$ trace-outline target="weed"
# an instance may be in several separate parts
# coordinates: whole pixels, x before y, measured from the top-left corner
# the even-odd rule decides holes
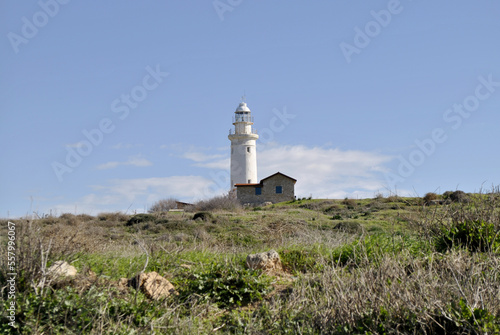
[[[206,270],[198,273],[193,273],[187,287],[181,294],[185,299],[193,294],[199,295],[204,300],[216,303],[219,307],[226,307],[235,305],[241,306],[253,301],[261,300],[264,296],[272,290],[270,283],[270,278],[264,275],[258,270],[246,269],[234,266],[228,266],[227,264],[211,263]]]

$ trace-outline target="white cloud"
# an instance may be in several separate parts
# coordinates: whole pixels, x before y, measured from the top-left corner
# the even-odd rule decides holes
[[[263,148],[258,154],[258,167],[260,176],[265,177],[279,171],[298,180],[296,188],[296,193],[303,196],[311,194],[316,198],[341,198],[347,196],[371,197],[379,191],[385,190],[385,180],[383,172],[388,170],[384,165],[393,159],[389,156],[373,152],[355,151],[343,151],[339,149],[320,147],[309,147],[301,145],[291,146],[281,146],[273,145]]]
[[[206,163],[201,163],[195,164],[195,166],[213,169],[224,170],[228,170],[229,172],[230,164],[230,158],[226,158]]]
[[[302,145],[289,145],[283,146],[275,143],[259,146],[257,155],[259,179],[264,178],[279,171],[288,175],[298,180],[297,184],[296,193],[300,196],[312,195],[317,198],[342,198],[346,196],[359,197],[372,197],[379,192],[387,191],[384,173],[388,171],[385,165],[393,158],[379,153],[350,150],[344,151],[339,149],[327,147],[310,147]],[[230,157],[217,160],[196,164],[196,166],[229,171]]]
[[[126,166],[132,166],[143,167],[150,166],[154,163],[140,156],[132,156],[134,157],[130,157],[127,161],[123,162],[113,161],[102,164],[96,167],[100,170],[109,169],[110,169],[125,165]]]
[[[190,151],[183,154],[182,157],[197,162],[205,162],[211,160],[217,159],[223,157],[227,155],[219,154],[208,155],[202,152]]]
[[[55,208],[59,213],[70,212],[75,212],[75,207],[78,213],[96,214],[105,211],[124,211],[128,209],[142,211],[146,209],[158,200],[172,197],[187,201],[191,201],[213,196],[222,192],[216,185],[213,180],[200,176],[172,176],[168,177],[145,178],[135,179],[120,179],[110,180],[106,185],[96,185],[92,186],[93,192],[84,196],[77,201],[70,203],[56,205]]]
[[[212,149],[213,150],[221,152],[221,148],[217,148],[213,149],[209,147],[200,147],[190,146],[187,148],[182,145],[179,144],[175,145],[170,145],[169,147],[174,150],[183,152],[180,157],[190,160],[195,162],[194,166],[207,168],[214,169],[229,169],[230,163],[230,159],[228,156],[228,152],[223,154],[219,153],[211,153]],[[228,151],[227,146],[224,150]]]

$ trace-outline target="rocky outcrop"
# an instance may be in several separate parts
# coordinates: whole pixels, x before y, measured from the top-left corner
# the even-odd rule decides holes
[[[150,272],[148,273],[142,273],[129,280],[128,284],[136,289],[140,289],[147,297],[154,300],[158,300],[169,296],[176,293],[174,286],[166,279],[158,274],[157,272]]]
[[[253,254],[248,255],[246,261],[247,267],[251,269],[260,269],[264,271],[269,272],[282,271],[282,266],[279,254],[274,250],[269,250],[271,251],[261,253]]]

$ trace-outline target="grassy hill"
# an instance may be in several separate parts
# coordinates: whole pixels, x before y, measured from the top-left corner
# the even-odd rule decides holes
[[[268,333],[334,334],[371,333],[500,333],[500,195],[496,192],[440,202],[430,199],[396,197],[355,200],[301,200],[262,207],[200,213],[180,212],[128,215],[117,213],[103,213],[97,216],[64,214],[60,216],[34,220],[15,220],[17,269],[16,319],[20,328],[12,329],[8,324],[8,299],[6,290],[2,290],[1,331],[5,333],[36,334],[184,334],[211,333],[257,334]],[[132,288],[120,290],[117,283],[120,278],[130,278],[143,270],[158,272],[173,284],[178,293],[160,301],[152,300]],[[275,249],[280,254],[284,272],[270,274],[246,268],[245,261],[247,254]],[[57,260],[66,260],[79,270],[77,278],[54,285],[44,285],[43,270]],[[7,254],[8,228],[5,219],[1,226],[1,242],[0,279],[3,284],[8,278]]]

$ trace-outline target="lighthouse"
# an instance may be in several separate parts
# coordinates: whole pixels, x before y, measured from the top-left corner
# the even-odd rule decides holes
[[[235,184],[247,184],[258,183],[257,176],[257,166],[256,145],[256,141],[259,137],[255,129],[252,127],[253,123],[253,117],[251,116],[251,112],[246,103],[242,101],[237,108],[233,120],[234,130],[230,129],[228,138],[231,142],[231,189],[235,187]]]

